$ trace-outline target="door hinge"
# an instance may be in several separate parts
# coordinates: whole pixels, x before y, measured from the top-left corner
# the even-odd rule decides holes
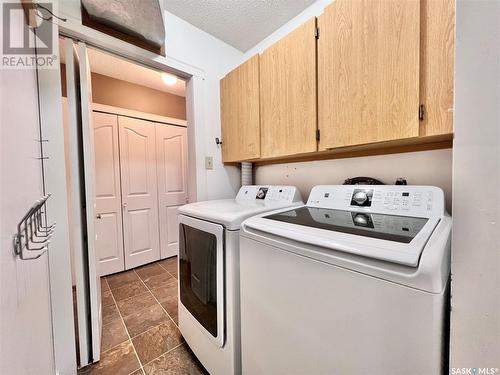
[[[418,117],[420,121],[424,120],[425,108],[425,107],[422,103],[420,106],[419,104]]]
[[[317,129],[316,132],[316,141],[318,141],[319,143],[320,139],[320,129]]]
[[[320,35],[320,31],[319,27],[316,27],[315,30],[314,34],[316,39],[319,39]]]

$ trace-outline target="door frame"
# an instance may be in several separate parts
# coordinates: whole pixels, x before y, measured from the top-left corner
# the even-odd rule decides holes
[[[101,50],[140,65],[165,72],[174,74],[186,80],[186,116],[188,143],[188,193],[189,201],[206,200],[208,195],[206,172],[204,168],[204,157],[206,148],[204,123],[205,119],[205,81],[206,75],[203,69],[175,58],[157,55],[85,26],[68,18],[65,22],[57,21],[59,35],[83,42],[89,47]]]
[[[68,19],[66,22],[58,24],[59,35],[86,43],[88,47],[95,48],[146,67],[174,74],[186,80],[186,121],[188,141],[188,193],[189,201],[206,200],[208,196],[207,181],[204,166],[204,159],[206,144],[204,135],[205,131],[204,123],[205,117],[205,73],[202,69],[174,58],[157,55],[75,22]]]
[[[51,303],[53,319],[54,352],[56,373],[76,374],[75,336],[73,314],[73,305],[70,255],[68,250],[70,246],[68,215],[68,192],[66,184],[64,133],[62,114],[62,94],[60,69],[39,69],[39,93],[41,122],[45,125],[43,136],[51,141],[44,144],[44,149],[54,166],[45,170],[47,189],[52,195],[49,209],[51,220],[57,222],[59,235],[53,237],[51,245],[53,257],[49,257]],[[186,80],[186,106],[188,138],[188,194],[190,202],[207,198],[207,183],[204,168],[205,141],[203,124],[205,116],[205,74],[202,69],[176,59],[160,56],[69,20],[64,23],[57,21],[56,32],[61,36],[71,38],[77,42],[85,42],[89,47],[96,48],[154,69],[175,74]],[[56,61],[61,62],[59,49],[55,48],[54,53],[57,57]]]

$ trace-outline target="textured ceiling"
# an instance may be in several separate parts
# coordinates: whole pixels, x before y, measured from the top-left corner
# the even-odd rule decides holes
[[[248,50],[280,27],[314,2],[316,0],[165,0],[166,10],[223,41],[244,52]]]

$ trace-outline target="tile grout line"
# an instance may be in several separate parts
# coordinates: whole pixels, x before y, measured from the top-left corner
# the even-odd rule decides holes
[[[148,290],[151,294],[155,300],[160,306],[177,328],[178,329],[179,329],[178,325],[176,323],[170,315],[163,306],[152,292],[152,291],[143,281],[137,273],[136,274],[144,285]],[[161,269],[162,268],[173,277],[167,270],[160,265]],[[174,278],[178,281],[175,277]]]
[[[128,338],[133,349],[141,369],[142,373],[145,374],[140,358],[139,358],[136,350],[131,338],[130,334],[119,309],[115,298],[113,293],[111,293],[112,296],[115,303],[115,306],[118,312],[123,325],[127,334]],[[109,288],[109,283],[108,283],[106,278],[105,280]],[[136,371],[138,370],[134,370],[132,373]],[[138,277],[137,273],[136,274]]]
[[[178,278],[174,276],[171,272],[161,265],[161,263],[158,263],[158,265],[162,268],[169,274],[177,280],[178,280]],[[168,259],[170,258],[165,258]]]
[[[164,323],[160,323],[160,324],[153,326],[138,334],[134,336],[131,336],[131,338],[135,338],[142,335],[147,332],[148,332],[153,329],[154,329],[163,324],[166,324]],[[148,292],[151,294],[152,294],[149,290]],[[143,309],[147,309],[149,307],[147,307]],[[158,301],[154,300],[158,303],[159,305]],[[168,312],[167,315],[170,318],[168,315]],[[132,313],[131,315],[133,315]],[[161,304],[160,305],[161,307]]]
[[[170,315],[158,300],[151,290],[144,282],[137,272],[134,269],[134,272],[150,293],[166,314],[170,319],[175,326],[179,329],[177,325]],[[146,365],[177,348],[182,345],[183,345],[185,342],[181,334],[181,343],[175,347],[161,354],[157,357],[153,359],[145,364]],[[158,327],[160,325],[153,327],[152,327],[140,334],[136,336],[134,337],[136,337],[145,333],[154,328]],[[141,363],[141,367],[143,370],[143,374],[145,374],[145,372],[143,368],[142,362],[139,363]],[[132,345],[134,346],[135,351],[135,347],[132,341]],[[167,270],[164,271],[166,271],[170,274]]]
[[[181,343],[174,347],[170,349],[166,352],[153,359],[145,364],[145,366],[148,365],[161,357],[166,355],[185,344],[185,343],[183,340]]]

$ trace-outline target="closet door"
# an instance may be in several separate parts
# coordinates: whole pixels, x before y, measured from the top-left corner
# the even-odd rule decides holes
[[[123,246],[121,194],[118,131],[118,120],[117,115],[93,112],[94,142],[96,194],[96,218],[95,222],[96,234],[96,250],[99,264],[98,269],[101,276],[125,270]]]
[[[119,116],[120,156],[122,191],[122,200],[124,243],[125,268],[128,269],[160,259],[159,237],[156,163],[155,124],[151,122],[127,117]]]
[[[159,208],[160,238],[161,258],[171,257],[178,254],[179,244],[179,233],[177,217],[177,213],[178,207],[186,203],[188,194],[187,189],[187,131],[185,127],[176,126],[156,123],[156,131],[158,182]]]

